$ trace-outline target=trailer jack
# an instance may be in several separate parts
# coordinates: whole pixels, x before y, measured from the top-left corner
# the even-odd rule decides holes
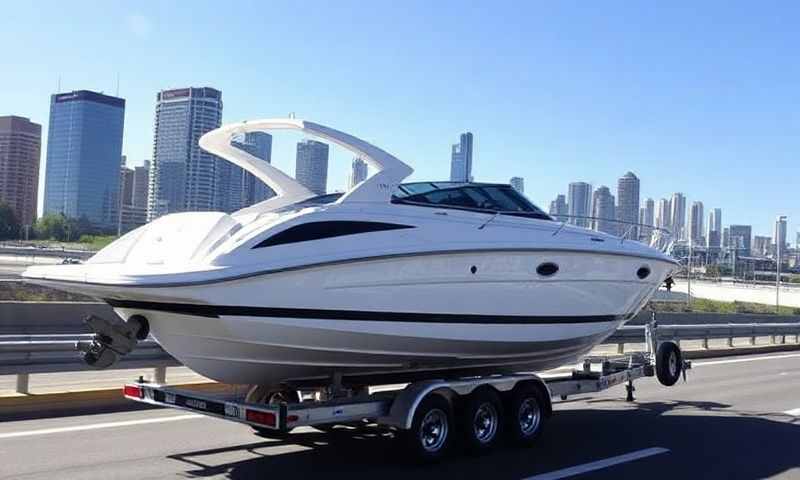
[[[149,334],[149,325],[145,317],[138,315],[131,316],[126,322],[112,322],[90,314],[83,322],[95,333],[91,341],[82,341],[76,342],[76,349],[83,352],[83,359],[86,364],[95,369],[103,369],[109,367],[118,361],[120,356],[130,353],[136,346],[140,340],[144,340]]]

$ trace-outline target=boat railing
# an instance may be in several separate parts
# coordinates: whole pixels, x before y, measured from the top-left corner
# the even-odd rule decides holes
[[[628,241],[637,241],[644,243],[665,253],[671,254],[674,246],[673,234],[667,229],[648,224],[591,216],[585,216],[563,214],[551,215],[555,220],[562,223],[552,236],[557,235],[569,224],[609,234],[618,237],[621,243]]]

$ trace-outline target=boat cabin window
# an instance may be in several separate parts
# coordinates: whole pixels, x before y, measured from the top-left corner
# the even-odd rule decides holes
[[[518,192],[508,185],[447,182],[421,182],[400,185],[393,198],[393,202],[418,205],[471,210],[484,212],[523,216],[548,220],[553,219],[529,201]]]

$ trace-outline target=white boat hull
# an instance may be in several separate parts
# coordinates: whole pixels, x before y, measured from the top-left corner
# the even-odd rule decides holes
[[[268,384],[317,379],[325,383],[335,371],[347,376],[378,375],[396,380],[416,373],[455,369],[472,371],[478,368],[544,370],[576,361],[637,312],[674,266],[669,263],[613,254],[599,259],[597,254],[567,252],[483,252],[425,256],[413,256],[344,263],[262,275],[233,281],[201,285],[152,288],[131,287],[105,288],[95,293],[109,301],[123,318],[141,314],[149,320],[152,334],[165,349],[188,366],[206,376],[227,383]],[[543,279],[530,271],[545,260],[560,264],[558,280]],[[644,262],[653,271],[646,280],[637,279],[634,273]]]

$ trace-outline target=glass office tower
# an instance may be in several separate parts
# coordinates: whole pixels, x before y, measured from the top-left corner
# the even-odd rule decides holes
[[[125,105],[124,99],[85,90],[51,95],[46,167],[44,206],[44,213],[60,213],[70,218],[85,218],[98,228],[112,230],[116,228],[118,211],[118,199]]]

